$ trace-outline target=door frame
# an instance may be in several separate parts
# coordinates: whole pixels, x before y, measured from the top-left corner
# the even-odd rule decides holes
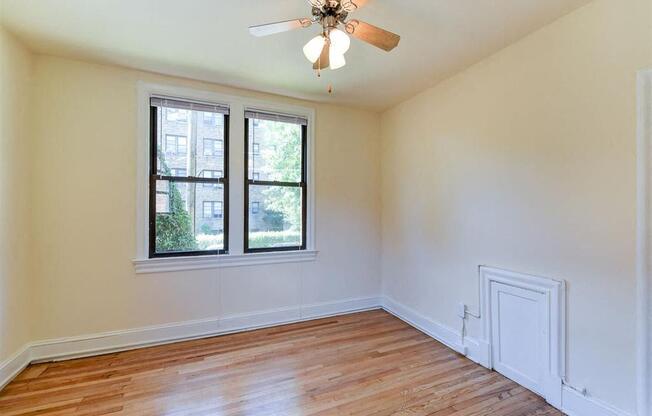
[[[637,78],[637,266],[637,379],[637,412],[639,416],[652,416],[652,384],[649,380],[652,375],[652,361],[649,357],[652,353],[652,280],[651,268],[652,252],[652,181],[650,177],[652,170],[652,69],[638,71]]]
[[[557,280],[484,266],[480,266],[480,274],[482,313],[484,317],[483,330],[483,339],[487,346],[488,352],[488,368],[493,369],[491,296],[492,284],[498,283],[541,293],[545,296],[550,319],[549,324],[547,354],[548,360],[545,364],[548,370],[544,375],[544,398],[553,406],[561,409],[562,401],[562,384],[565,377],[566,364],[566,285],[564,281]]]

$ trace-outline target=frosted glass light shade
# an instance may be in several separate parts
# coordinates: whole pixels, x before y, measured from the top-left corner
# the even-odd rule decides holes
[[[337,54],[343,55],[349,50],[351,41],[348,35],[342,31],[338,29],[332,29],[329,34],[329,36],[331,43],[331,50],[335,50]]]
[[[333,48],[331,48],[329,53],[330,67],[333,71],[334,70],[338,69],[346,65],[346,61],[344,55],[339,53],[335,52]]]
[[[311,63],[315,63],[319,58],[324,47],[324,45],[326,40],[321,34],[311,40],[304,46],[303,51],[305,56]]]

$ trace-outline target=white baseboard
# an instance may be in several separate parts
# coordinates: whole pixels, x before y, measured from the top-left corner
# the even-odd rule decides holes
[[[16,353],[4,361],[0,363],[0,391],[14,378],[25,368],[30,364],[30,358],[29,345],[25,345]]]
[[[382,299],[383,309],[461,354],[465,355],[470,359],[485,367],[489,368],[489,347],[486,343],[467,336],[462,346],[460,332],[432,320],[422,315],[418,312],[384,295]],[[594,398],[584,396],[568,386],[563,386],[561,394],[562,410],[570,416],[635,416]]]
[[[569,416],[634,416],[634,415],[621,410],[614,407],[597,399],[583,395],[574,389],[566,385],[562,386],[562,411]]]
[[[53,361],[90,356],[187,340],[227,334],[338,315],[381,308],[463,355],[484,366],[488,366],[488,346],[471,337],[466,336],[463,345],[458,331],[429,319],[416,311],[388,297],[368,297],[278,309],[199,320],[153,326],[35,342],[28,344],[15,354],[0,364],[0,390],[5,386],[31,362]],[[635,416],[591,397],[586,397],[569,387],[564,385],[562,392],[562,410],[570,416]]]
[[[62,360],[103,354],[187,340],[227,334],[332,316],[380,308],[381,302],[379,297],[368,297],[321,303],[213,318],[93,334],[34,342],[25,346],[22,350],[0,364],[0,390],[30,363]]]
[[[489,349],[487,345],[471,337],[465,336],[463,345],[461,338],[461,333],[451,328],[430,319],[422,315],[418,312],[400,303],[389,297],[385,296],[382,299],[383,309],[442,343],[457,352],[486,367],[489,365]]]

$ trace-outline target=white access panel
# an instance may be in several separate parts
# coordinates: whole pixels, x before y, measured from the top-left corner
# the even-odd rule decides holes
[[[544,397],[546,392],[546,376],[549,364],[549,330],[550,320],[547,294],[538,291],[514,286],[507,284],[492,282],[490,296],[492,364],[495,370],[523,386]]]

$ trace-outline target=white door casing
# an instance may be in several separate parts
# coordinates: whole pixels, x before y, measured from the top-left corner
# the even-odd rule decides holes
[[[531,275],[482,266],[480,270],[484,342],[489,350],[489,367],[495,369],[542,396],[553,406],[561,409],[562,382],[565,376],[565,282]]]

